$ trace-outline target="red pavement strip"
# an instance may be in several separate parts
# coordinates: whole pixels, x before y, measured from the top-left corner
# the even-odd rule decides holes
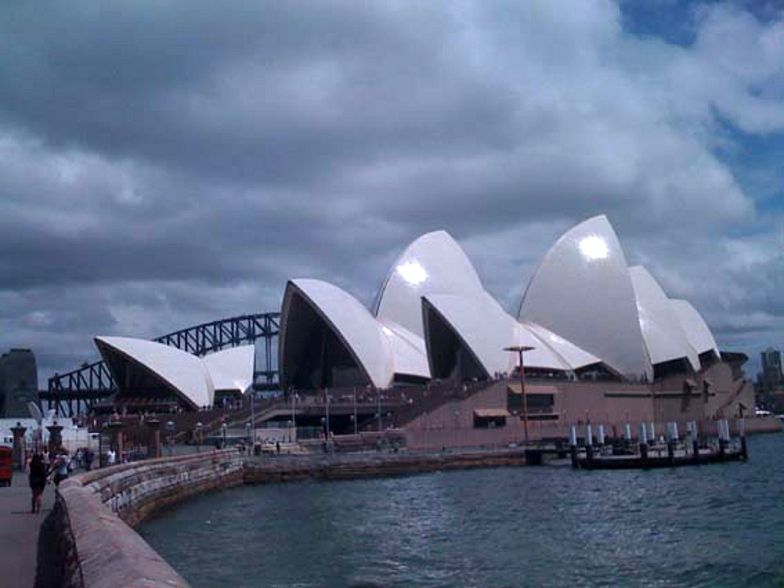
[[[12,485],[8,487],[0,487],[0,588],[32,588],[35,580],[37,547],[40,526],[52,507],[54,499],[54,488],[52,484],[48,484],[44,494],[42,513],[31,514],[31,494],[27,476],[22,472],[14,471]]]

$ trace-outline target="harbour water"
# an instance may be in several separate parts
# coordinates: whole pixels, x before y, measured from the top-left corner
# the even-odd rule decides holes
[[[784,434],[756,436],[749,439],[750,462],[659,470],[579,472],[557,467],[487,469],[370,480],[246,486],[190,500],[143,524],[139,532],[195,587],[312,588],[364,587],[673,586],[780,586],[784,584]]]

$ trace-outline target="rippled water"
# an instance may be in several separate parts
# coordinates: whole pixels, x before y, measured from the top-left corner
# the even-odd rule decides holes
[[[193,499],[142,525],[141,534],[196,587],[310,587],[373,586],[396,587],[637,586],[784,586],[784,469],[784,434],[750,438],[750,463],[635,472],[579,472],[557,467],[489,469],[372,480],[248,486]]]

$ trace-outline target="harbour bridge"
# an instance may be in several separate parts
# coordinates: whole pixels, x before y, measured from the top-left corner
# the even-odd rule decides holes
[[[261,342],[261,352],[257,344],[257,369],[254,375],[254,386],[263,389],[274,389],[278,383],[278,373],[276,351],[280,325],[280,312],[244,315],[222,319],[186,328],[158,337],[154,341],[175,347],[187,352],[200,356],[223,349],[251,343]],[[56,374],[48,379],[48,390],[39,394],[41,402],[46,401],[49,409],[55,408],[57,415],[72,416],[88,410],[98,402],[113,395],[117,390],[111,374],[104,361],[97,361],[63,374]]]

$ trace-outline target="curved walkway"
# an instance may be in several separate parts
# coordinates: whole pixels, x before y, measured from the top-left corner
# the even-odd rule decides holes
[[[14,471],[12,486],[0,488],[0,557],[0,585],[9,588],[30,588],[34,585],[36,572],[36,560],[39,530],[42,522],[52,508],[54,500],[54,485],[48,484],[45,491],[42,512],[35,514],[30,513],[31,495],[27,475],[22,472]]]

